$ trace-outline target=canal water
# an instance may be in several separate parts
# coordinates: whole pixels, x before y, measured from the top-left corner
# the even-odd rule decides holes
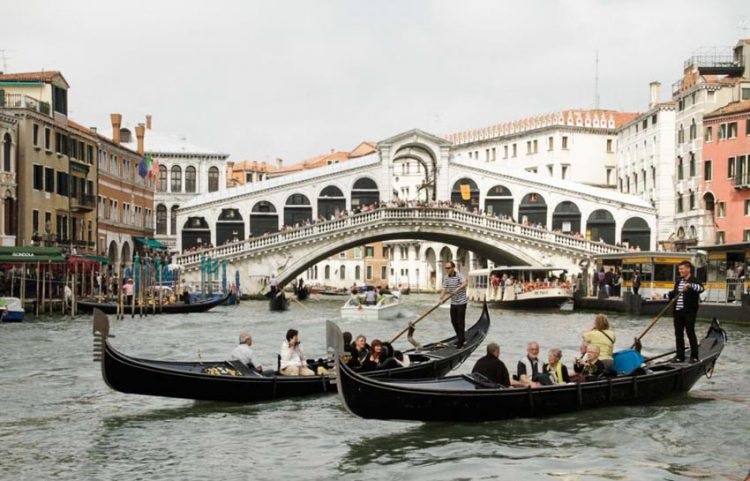
[[[647,406],[607,408],[552,418],[466,424],[362,420],[345,412],[336,396],[323,396],[250,405],[237,405],[129,395],[113,392],[102,381],[98,364],[92,361],[91,321],[88,316],[75,319],[44,319],[0,326],[0,480],[138,480],[407,479],[443,480],[490,479],[540,479],[573,480],[626,479],[650,480],[743,479],[750,467],[750,327],[725,324],[731,340],[719,361],[713,379],[703,378],[687,396]],[[265,302],[254,301],[201,314],[136,318],[112,322],[113,343],[124,352],[139,357],[176,360],[223,359],[235,345],[240,330],[251,331],[261,360],[272,365],[287,328],[297,328],[308,357],[319,357],[325,348],[325,320],[339,320],[339,308],[345,299],[333,298],[293,303],[288,313],[269,313]],[[492,326],[487,340],[501,343],[501,358],[511,367],[523,355],[527,340],[538,340],[543,350],[559,346],[568,365],[577,350],[581,333],[591,325],[593,313],[521,313],[491,310]],[[373,338],[389,339],[436,301],[435,295],[404,295],[404,318],[366,323],[351,321],[341,322],[342,329]],[[435,340],[452,335],[447,309],[440,309],[418,325],[417,340]],[[645,355],[673,349],[671,319],[664,319],[644,339]],[[611,317],[621,349],[649,323],[649,318]],[[467,372],[484,351],[483,345],[457,372]],[[469,325],[481,314],[478,306],[471,306],[466,316]],[[698,332],[705,333],[707,325],[701,322]]]

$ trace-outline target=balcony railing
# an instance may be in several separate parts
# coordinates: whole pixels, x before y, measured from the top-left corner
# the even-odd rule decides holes
[[[41,101],[23,94],[6,94],[4,95],[0,95],[0,108],[17,108],[33,110],[46,115],[51,115],[51,107],[49,102]]]
[[[83,195],[75,196],[71,196],[71,210],[86,211],[93,210],[96,206],[96,198],[92,195],[85,194]]]
[[[750,189],[750,171],[746,172],[740,172],[735,175],[734,180],[734,189]]]

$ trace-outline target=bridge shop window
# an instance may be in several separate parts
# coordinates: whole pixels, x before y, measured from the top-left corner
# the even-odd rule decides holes
[[[208,171],[208,192],[214,192],[219,190],[219,170],[216,166],[211,166]]]
[[[545,200],[539,193],[530,193],[525,195],[519,206],[519,219],[522,224],[527,225],[540,225],[545,229],[547,225],[547,205]]]
[[[250,235],[255,237],[263,235],[267,233],[273,233],[278,231],[279,227],[278,215],[275,206],[271,203],[267,201],[259,201],[253,207],[250,216]]]
[[[190,193],[196,193],[196,169],[192,166],[188,166],[185,170],[185,192]]]
[[[485,204],[484,208],[486,213],[498,217],[504,217],[502,216],[512,217],[513,215],[514,202],[511,191],[506,187],[502,185],[496,185],[487,191],[485,198]]]
[[[376,204],[380,202],[379,191],[378,187],[375,181],[367,177],[364,177],[357,180],[353,185],[351,193],[351,205],[353,210],[371,204]]]
[[[462,178],[454,183],[451,193],[451,202],[454,204],[462,204],[470,213],[474,208],[479,209],[479,190],[477,184],[472,179],[466,178]]]
[[[175,192],[178,193],[182,191],[182,170],[180,166],[176,165],[171,168],[171,192]]]
[[[318,216],[327,219],[335,218],[339,215],[341,211],[346,210],[346,199],[342,191],[337,186],[329,185],[320,192],[317,202],[318,206]]]

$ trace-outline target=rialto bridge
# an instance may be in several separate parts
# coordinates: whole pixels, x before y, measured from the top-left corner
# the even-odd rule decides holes
[[[619,244],[636,245],[645,250],[654,248],[655,210],[642,199],[533,173],[500,169],[491,163],[451,157],[451,142],[415,129],[379,142],[375,153],[361,158],[197,197],[182,207],[177,215],[179,255],[176,260],[188,280],[198,280],[201,256],[228,261],[231,271],[239,270],[244,293],[259,293],[273,274],[284,284],[316,263],[336,253],[372,242],[397,239],[417,239],[452,244],[498,264],[557,265],[578,272],[578,263],[594,254],[621,251]],[[419,166],[413,173],[401,168],[405,162]],[[411,178],[411,187],[404,189],[405,177]],[[403,200],[413,201],[405,206],[395,206]]]

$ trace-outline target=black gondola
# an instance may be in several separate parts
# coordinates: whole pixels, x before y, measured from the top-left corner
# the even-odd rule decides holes
[[[294,292],[297,298],[297,300],[301,301],[305,300],[309,297],[310,291],[309,287],[305,286],[304,286],[300,288],[295,287]]]
[[[187,304],[181,301],[171,304],[165,304],[160,307],[151,305],[143,305],[143,311],[146,314],[181,314],[207,311],[218,305],[225,303],[230,295],[218,295],[218,294],[204,300],[196,300]],[[117,311],[117,303],[113,302],[98,302],[94,300],[86,299],[77,300],[77,310],[80,312],[93,312],[96,308],[107,314],[115,314]],[[123,307],[123,314],[128,315],[132,314],[133,306],[126,303]],[[134,309],[136,315],[141,313],[141,305],[136,305]]]
[[[282,291],[272,296],[269,300],[269,307],[270,311],[284,311],[288,310],[289,306],[289,301],[283,291]]]
[[[105,313],[94,311],[95,360],[101,360],[102,378],[114,390],[126,393],[204,400],[248,403],[315,394],[336,392],[336,383],[333,376],[310,376],[290,377],[279,375],[273,371],[260,374],[233,363],[223,362],[183,362],[161,361],[134,358],[121,353],[111,346],[109,339],[109,322]],[[387,378],[420,378],[444,376],[451,370],[462,364],[483,341],[489,328],[490,318],[485,306],[478,322],[466,332],[466,344],[460,349],[455,347],[456,337],[424,346],[420,350],[411,349],[403,352],[411,361],[410,366],[367,372],[367,376]],[[342,342],[340,332],[338,337],[327,342],[331,345]]]
[[[430,421],[488,421],[524,417],[540,417],[587,409],[617,405],[636,405],[657,401],[686,392],[704,375],[709,376],[726,342],[726,334],[715,319],[699,347],[700,361],[693,363],[676,363],[669,361],[652,364],[637,374],[613,377],[587,382],[529,388],[502,388],[480,376],[467,374],[432,380],[389,380],[364,377],[337,361],[339,375],[337,381],[341,399],[349,412],[364,418]]]

